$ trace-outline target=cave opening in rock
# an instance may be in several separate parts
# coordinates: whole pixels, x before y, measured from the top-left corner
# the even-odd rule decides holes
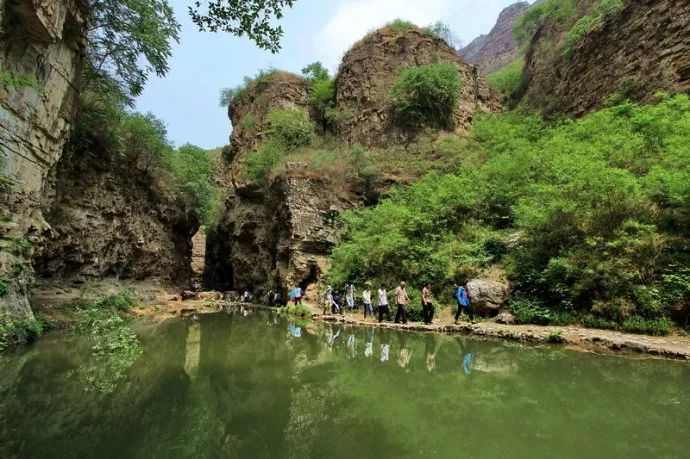
[[[309,266],[309,271],[307,275],[299,284],[300,287],[305,294],[310,293],[308,290],[310,286],[318,283],[320,276],[320,270],[318,266],[314,264]]]

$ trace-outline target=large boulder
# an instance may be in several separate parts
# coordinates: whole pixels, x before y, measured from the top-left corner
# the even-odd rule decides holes
[[[335,127],[336,135],[351,143],[358,143],[366,146],[386,145],[392,142],[409,139],[409,129],[397,129],[392,120],[389,93],[401,69],[443,62],[451,62],[456,64],[462,83],[461,95],[454,114],[454,124],[457,132],[462,133],[468,130],[476,113],[500,110],[500,97],[490,89],[476,67],[469,65],[445,42],[421,29],[412,27],[402,31],[398,28],[387,26],[370,34],[356,44],[344,55],[336,80],[336,111],[339,115]]]
[[[473,307],[480,313],[485,314],[490,314],[494,315],[500,311],[502,307],[506,302],[508,293],[508,286],[504,283],[490,280],[480,279],[475,279],[468,282],[467,287],[467,292]]]

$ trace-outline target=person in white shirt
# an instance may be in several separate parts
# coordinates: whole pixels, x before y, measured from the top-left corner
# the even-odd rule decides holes
[[[378,322],[381,323],[385,312],[388,321],[391,321],[390,310],[388,303],[386,288],[383,282],[378,290]]]
[[[370,281],[365,283],[365,288],[362,294],[364,314],[364,320],[367,316],[367,312],[373,319],[374,317],[373,307],[371,297],[372,292],[371,291],[371,285]]]

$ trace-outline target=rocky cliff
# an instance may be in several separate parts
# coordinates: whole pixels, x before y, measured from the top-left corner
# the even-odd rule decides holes
[[[155,278],[187,283],[191,275],[190,263],[192,247],[191,240],[199,225],[186,211],[184,206],[167,195],[153,176],[138,169],[116,153],[72,150],[68,149],[51,172],[47,181],[50,185],[44,196],[44,215],[50,229],[43,243],[37,249],[33,264],[39,277],[81,282],[85,279],[98,279],[106,277],[136,279]]]
[[[414,27],[401,32],[390,26],[371,33],[344,55],[336,80],[335,106],[341,117],[335,128],[336,134],[345,141],[369,146],[385,144],[402,140],[409,140],[409,129],[399,130],[393,123],[389,93],[399,71],[404,68],[443,62],[455,63],[461,78],[462,87],[460,99],[454,114],[454,122],[457,132],[465,132],[469,128],[476,113],[500,110],[500,97],[491,90],[476,69],[457,56],[456,52],[442,40]]]
[[[316,283],[325,270],[331,250],[339,240],[341,229],[335,220],[338,213],[354,206],[347,196],[330,186],[327,179],[311,177],[307,174],[302,173],[300,164],[290,164],[287,173],[266,186],[252,185],[237,189],[226,202],[226,210],[221,221],[207,237],[205,283],[220,289],[249,289],[261,294],[270,289],[285,294],[287,288],[299,284],[311,294],[309,287]]]
[[[659,90],[673,93],[690,92],[690,11],[687,0],[624,0],[624,9],[610,17],[582,37],[569,55],[563,53],[563,42],[566,33],[578,18],[574,17],[564,23],[546,22],[537,32],[529,47],[526,59],[523,103],[547,114],[560,113],[578,116],[601,107],[606,97],[614,93],[639,102],[652,102]],[[592,0],[579,0],[578,17],[584,15],[592,5]]]
[[[530,6],[528,2],[518,2],[504,9],[500,14],[495,25],[489,33],[478,37],[459,51],[460,56],[470,63],[477,65],[483,74],[488,74],[497,70],[516,59],[519,55],[518,45],[514,37],[512,29],[515,22]]]
[[[299,108],[308,109],[308,92],[309,86],[307,80],[296,75],[285,72],[277,72],[251,83],[244,91],[241,96],[235,98],[227,110],[233,127],[231,142],[232,153],[231,162],[231,176],[236,183],[241,180],[240,174],[243,164],[243,155],[257,148],[266,139],[268,124],[267,115],[271,109],[282,109]]]
[[[21,317],[32,317],[27,298],[33,275],[30,261],[36,246],[40,244],[49,227],[40,211],[41,199],[47,174],[59,159],[68,136],[77,98],[77,82],[80,71],[85,32],[83,6],[81,2],[64,0],[22,1],[0,0],[2,35],[0,42],[0,69],[3,86],[0,90],[0,120],[1,174],[11,181],[11,185],[0,192],[0,279],[4,287],[0,293],[0,313],[4,310]]]

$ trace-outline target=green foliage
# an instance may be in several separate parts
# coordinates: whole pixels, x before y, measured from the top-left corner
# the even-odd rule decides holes
[[[34,341],[43,334],[45,325],[41,320],[17,318],[4,309],[0,309],[0,352],[11,346],[22,343]]]
[[[216,32],[220,31],[227,32],[240,37],[245,34],[261,48],[276,53],[280,48],[280,40],[283,34],[282,27],[273,25],[273,21],[282,19],[284,9],[293,6],[295,0],[208,0],[204,1],[195,1],[189,8],[189,13],[193,22],[202,31]]]
[[[546,1],[533,6],[526,11],[513,25],[513,33],[517,41],[521,46],[528,43],[543,24],[548,21],[557,21],[570,16],[574,13],[577,6],[577,0],[546,0]]]
[[[114,309],[120,311],[129,311],[137,302],[135,294],[133,290],[125,290],[117,294],[108,296],[96,301],[95,306],[102,309]]]
[[[125,113],[120,117],[119,132],[120,143],[118,147],[119,152],[145,172],[165,166],[165,162],[173,148],[167,137],[167,129],[164,122],[150,113],[144,114],[134,113]]]
[[[309,143],[315,131],[313,123],[309,120],[309,115],[304,109],[270,109],[267,115],[267,119],[269,123],[268,133],[272,141],[276,142],[281,146],[289,150]]]
[[[31,74],[17,74],[5,69],[0,69],[0,85],[5,89],[20,89],[30,87],[37,87],[39,83],[35,76]]]
[[[354,110],[347,108],[339,108],[329,107],[325,109],[324,115],[325,119],[332,125],[336,125],[340,123],[345,122],[353,118],[356,114]]]
[[[317,61],[303,68],[301,73],[310,81],[309,96],[309,103],[322,118],[326,119],[326,111],[331,110],[334,102],[335,90],[334,80],[330,76],[327,69],[321,63]]]
[[[519,86],[522,80],[524,64],[524,57],[519,57],[519,58],[487,76],[487,81],[491,87],[499,91],[506,98],[510,97],[516,90]]]
[[[307,306],[301,305],[296,305],[290,304],[280,308],[276,311],[281,315],[294,316],[304,318],[311,318],[312,314],[311,310]]]
[[[607,18],[616,14],[622,10],[624,6],[622,0],[598,0],[590,14],[584,16],[577,21],[565,37],[565,43],[563,51],[564,55],[569,56],[581,41],[582,37],[589,33],[601,25]]]
[[[270,141],[264,143],[256,150],[247,155],[245,161],[246,173],[249,178],[253,180],[259,180],[263,179],[276,168],[280,161],[285,156],[285,151],[284,147],[276,142]]]
[[[437,22],[423,29],[427,33],[432,36],[436,37],[442,40],[449,46],[454,49],[458,49],[462,47],[462,42],[452,31],[448,25],[438,20]]]
[[[551,331],[547,337],[547,341],[551,343],[563,343],[566,341],[562,331]]]
[[[216,171],[216,165],[207,151],[190,144],[185,144],[173,152],[170,161],[170,167],[172,174],[172,178],[176,191],[176,195],[202,224],[209,225],[213,223],[216,216],[215,213],[219,205],[220,199],[213,178]]]
[[[376,207],[345,213],[342,218],[349,231],[342,243],[333,250],[333,262],[327,278],[335,284],[350,280],[429,280],[438,285],[473,277],[497,262],[504,265],[521,300],[510,304],[519,321],[555,324],[573,322],[575,311],[621,324],[634,315],[651,321],[687,310],[689,301],[687,268],[690,264],[690,242],[686,229],[690,223],[690,157],[686,154],[690,138],[690,100],[684,94],[671,98],[662,95],[660,104],[647,106],[625,103],[596,112],[578,120],[548,124],[538,118],[512,113],[478,118],[468,140],[449,143],[448,148],[457,150],[459,170],[453,175],[429,175],[410,186],[394,188]]]
[[[399,123],[413,125],[427,125],[435,127],[448,128],[453,125],[453,114],[458,100],[462,82],[456,65],[448,62],[408,68],[404,69],[397,78],[390,92],[394,113]]]
[[[397,19],[385,25],[386,27],[397,33],[403,33],[412,30],[419,28],[412,22],[400,19]]]
[[[8,291],[7,286],[7,279],[3,278],[5,277],[0,276],[0,297],[4,296],[7,292]]]
[[[245,76],[242,83],[232,88],[224,88],[220,90],[219,99],[219,103],[221,107],[227,107],[230,115],[233,101],[241,101],[246,95],[247,90],[252,87],[266,83],[272,78],[281,73],[283,71],[270,67],[267,69],[260,69],[254,77]]]
[[[659,336],[668,335],[672,329],[673,323],[668,318],[663,316],[652,319],[647,319],[640,316],[632,316],[624,321],[622,325],[622,330],[634,333],[640,333]]]
[[[141,0],[107,1],[87,0],[89,18],[88,53],[91,71],[85,74],[86,80],[90,77],[101,78],[106,75],[115,82],[118,90],[132,103],[132,98],[140,94],[151,72],[159,76],[165,75],[169,69],[167,62],[172,53],[171,41],[178,41],[180,26],[175,19],[174,12],[167,0]]]

